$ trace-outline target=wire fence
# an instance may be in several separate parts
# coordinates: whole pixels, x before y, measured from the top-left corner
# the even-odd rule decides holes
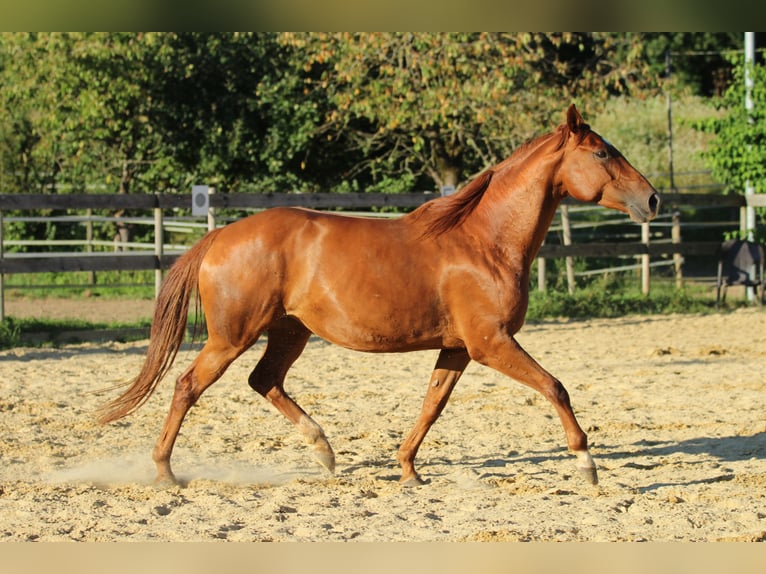
[[[208,230],[225,224],[248,213],[280,205],[293,205],[343,210],[350,213],[381,217],[395,217],[439,195],[430,193],[396,195],[376,194],[231,194],[211,194],[204,216],[190,216],[192,197],[187,194],[159,194],[128,199],[115,195],[0,195],[0,299],[5,292],[7,275],[48,272],[61,273],[84,271],[89,273],[89,284],[95,284],[98,271],[153,270],[155,291],[159,290],[164,272],[181,253]],[[681,285],[685,256],[714,257],[723,232],[742,230],[746,200],[741,196],[716,193],[670,193],[662,189],[665,212],[652,222],[638,226],[618,212],[567,201],[560,206],[536,261],[537,289],[546,290],[549,279],[548,260],[564,259],[567,289],[574,292],[578,277],[632,271],[639,274],[643,292],[649,293],[652,269],[671,268],[677,284]],[[36,224],[48,227],[69,227],[68,237],[60,238],[5,238],[5,228],[16,224]],[[126,234],[115,232],[111,239],[99,238],[93,227],[97,225],[119,228],[132,227],[134,236],[149,237],[144,241],[126,240]],[[95,210],[116,211],[127,206],[134,210],[151,212],[151,216],[112,216],[94,213]],[[716,241],[699,241],[697,237],[709,235],[715,229]],[[576,268],[575,260],[591,260],[592,264]],[[65,211],[65,214],[39,213],[46,210]],[[0,301],[0,318],[3,313],[4,301]],[[686,219],[684,213],[691,213],[695,217]],[[55,287],[35,285],[37,289]]]

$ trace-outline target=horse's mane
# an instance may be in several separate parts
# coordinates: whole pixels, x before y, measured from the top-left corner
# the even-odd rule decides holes
[[[557,136],[555,150],[560,149],[566,141],[569,130],[565,124],[553,132],[527,141],[523,144],[508,158],[481,173],[453,195],[429,202],[419,208],[413,214],[420,218],[428,214],[428,218],[424,220],[426,229],[423,236],[438,236],[462,224],[477,208],[495,175],[513,168],[520,161],[527,158],[544,144],[552,140]]]
[[[423,236],[438,236],[461,224],[475,209],[481,200],[492,179],[494,173],[493,169],[488,169],[472,180],[457,193],[437,201],[427,203],[417,211],[423,214],[431,212],[432,216],[426,223],[426,230]]]

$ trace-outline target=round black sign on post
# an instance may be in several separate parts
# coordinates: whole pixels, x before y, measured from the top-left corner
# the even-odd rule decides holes
[[[192,216],[206,216],[210,207],[209,194],[209,186],[201,185],[192,186]]]

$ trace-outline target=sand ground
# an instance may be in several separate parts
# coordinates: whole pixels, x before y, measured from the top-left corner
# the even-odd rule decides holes
[[[613,320],[553,321],[525,326],[517,340],[567,387],[580,423],[587,430],[601,483],[593,487],[578,477],[553,408],[538,394],[479,365],[470,365],[443,414],[424,441],[417,461],[427,486],[401,488],[395,452],[417,416],[436,352],[372,355],[351,352],[314,339],[289,374],[287,389],[324,429],[336,452],[337,470],[332,477],[314,461],[311,450],[287,421],[245,384],[263,348],[261,342],[241,357],[192,409],[182,429],[173,457],[174,469],[186,487],[155,488],[151,451],[168,407],[174,379],[194,357],[195,347],[182,350],[173,370],[147,404],[134,415],[102,428],[93,415],[98,406],[115,395],[98,391],[135,376],[141,365],[148,341],[0,350],[0,540],[9,541],[674,541],[764,541],[766,533],[766,310],[750,309],[704,316],[629,317]],[[151,313],[151,302],[87,302],[70,309],[60,300],[7,304],[8,315],[21,313],[123,319]]]

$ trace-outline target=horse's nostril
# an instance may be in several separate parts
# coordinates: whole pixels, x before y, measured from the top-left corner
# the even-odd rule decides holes
[[[655,194],[652,194],[649,200],[649,207],[652,213],[657,213],[659,209],[660,202],[660,198],[658,194],[654,193]]]

